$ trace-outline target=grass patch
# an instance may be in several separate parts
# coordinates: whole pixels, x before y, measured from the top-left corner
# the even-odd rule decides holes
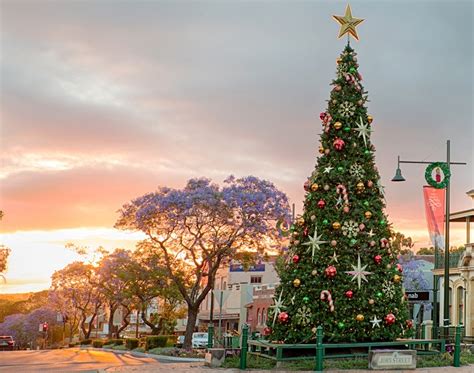
[[[109,348],[113,350],[125,351],[128,349],[123,345],[116,345],[108,347]]]
[[[173,347],[158,347],[148,351],[148,353],[153,353],[151,354],[170,356],[176,357],[197,358],[204,358],[205,354],[205,350],[198,350],[186,351],[186,350]]]
[[[139,352],[144,353],[146,352],[144,348],[142,347],[138,347],[132,350],[135,352]]]
[[[271,369],[275,367],[276,361],[264,358],[258,356],[248,355],[247,358],[247,369]],[[239,368],[240,361],[240,357],[236,356],[227,357],[224,362],[222,366],[224,368]]]

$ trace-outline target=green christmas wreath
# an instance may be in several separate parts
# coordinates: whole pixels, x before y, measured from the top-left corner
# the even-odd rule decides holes
[[[443,162],[434,162],[429,165],[426,169],[425,174],[425,179],[427,183],[435,188],[439,189],[443,189],[447,187],[451,174],[449,168],[447,164]],[[442,172],[444,176],[444,178],[440,181],[439,182],[434,179],[432,175],[433,170],[435,169],[437,168],[441,169]]]

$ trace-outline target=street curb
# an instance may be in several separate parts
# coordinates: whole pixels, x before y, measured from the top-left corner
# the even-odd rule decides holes
[[[162,355],[143,353],[134,351],[126,350],[116,350],[105,348],[82,347],[81,345],[80,349],[82,350],[105,351],[114,353],[119,354],[129,354],[136,357],[143,357],[152,358],[156,360],[170,361],[175,362],[204,362],[206,359],[194,358],[184,358]]]

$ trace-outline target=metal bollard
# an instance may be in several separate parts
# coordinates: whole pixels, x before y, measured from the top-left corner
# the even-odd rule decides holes
[[[208,338],[207,347],[209,348],[213,348],[213,344],[214,330],[214,326],[213,324],[209,324],[208,327]]]
[[[242,341],[241,345],[240,364],[240,368],[241,370],[245,370],[247,366],[247,360],[248,340],[248,325],[244,324],[242,328]]]
[[[316,366],[315,371],[319,372],[323,372],[323,368],[324,350],[322,345],[323,339],[323,328],[320,326],[317,327],[316,336],[317,341],[316,352]]]
[[[456,367],[460,367],[460,362],[461,342],[461,326],[459,325],[455,327],[455,344],[454,349],[453,366]]]

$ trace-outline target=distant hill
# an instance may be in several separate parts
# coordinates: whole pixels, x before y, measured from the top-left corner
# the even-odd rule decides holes
[[[45,291],[27,293],[9,294],[0,294],[0,323],[3,322],[6,316],[14,314],[21,313],[27,314],[36,309],[40,308],[44,306],[48,303],[48,290],[43,290]]]

